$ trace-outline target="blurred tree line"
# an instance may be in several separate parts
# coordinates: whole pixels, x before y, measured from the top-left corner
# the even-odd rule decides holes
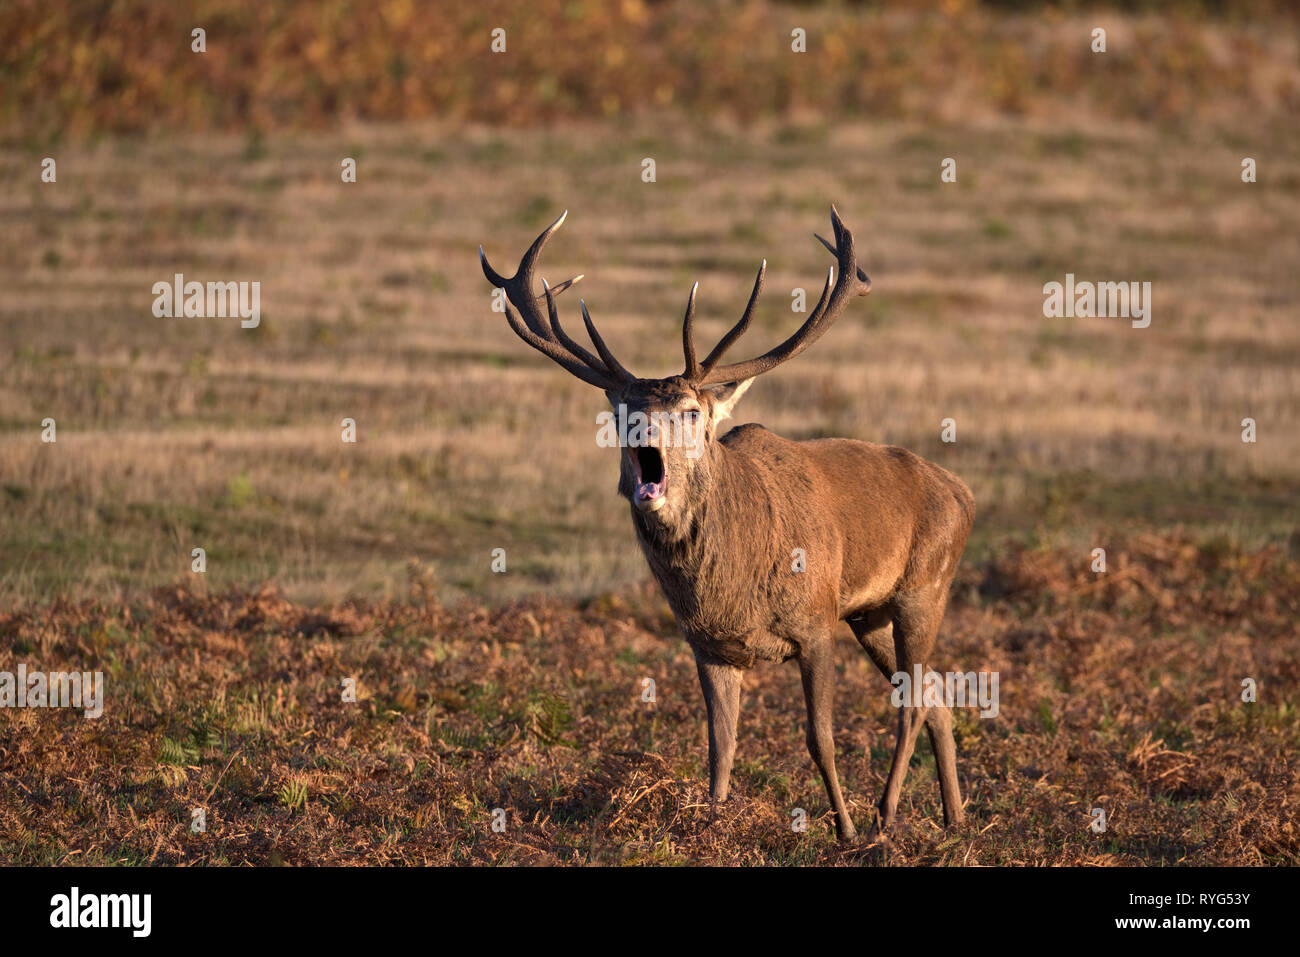
[[[1206,109],[1294,115],[1300,105],[1293,4],[1263,0],[1125,4],[1122,10],[1018,0],[915,0],[899,3],[783,3],[706,0],[532,0],[525,2],[438,0],[252,0],[176,3],[153,0],[6,0],[0,7],[0,127],[8,140],[169,129],[271,130],[284,127],[326,127],[348,119],[375,121],[420,120],[526,124],[669,109],[748,120],[772,116],[951,118],[974,110],[1055,114],[1064,100],[1126,119],[1204,117]],[[1094,25],[1108,29],[1108,52],[1100,57],[1089,46]],[[796,53],[796,29],[805,31],[806,52]],[[195,52],[197,29],[204,31],[203,52]]]

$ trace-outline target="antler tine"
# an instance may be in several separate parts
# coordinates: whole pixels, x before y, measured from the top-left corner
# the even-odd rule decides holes
[[[518,290],[508,289],[507,295],[516,292],[519,298],[527,300],[531,316],[524,314],[525,321],[532,319],[530,326],[544,338],[551,338],[548,325],[543,319],[537,306],[537,300],[543,297],[535,296],[533,277],[538,257],[551,237],[563,224],[569,211],[565,210],[553,223],[536,238],[523,257],[512,281]],[[524,307],[516,302],[517,307],[524,313]]]
[[[865,295],[869,293],[871,288],[871,282],[867,274],[857,266],[852,234],[843,223],[834,204],[831,204],[832,224],[836,241],[835,247],[817,233],[816,237],[839,261],[843,272],[848,271],[845,264],[852,259],[856,272],[856,279],[865,287],[856,289],[855,295]],[[848,248],[848,257],[842,255],[840,251],[845,243]]]
[[[765,258],[761,263],[745,310],[741,318],[707,356],[701,367],[701,371],[705,376],[710,372],[730,346],[734,344],[747,329],[751,320],[764,283],[766,266]]]
[[[514,332],[529,345],[546,355],[579,379],[603,389],[608,389],[618,384],[607,374],[601,374],[587,366],[557,343],[542,338],[533,333],[507,303],[505,309],[507,320]]]
[[[864,295],[870,292],[871,286],[871,281],[867,274],[859,267],[857,269],[857,277],[859,282],[865,284],[866,289],[858,294]],[[836,246],[818,234],[814,234],[816,239],[838,259],[838,254]]]
[[[701,375],[701,368],[697,360],[692,329],[696,298],[699,285],[698,281],[693,284],[689,297],[683,322],[682,330],[685,367],[682,377],[693,381]]]
[[[550,327],[561,345],[594,371],[605,376],[610,376],[609,368],[598,358],[590,353],[587,349],[567,335],[560,322],[554,296],[583,277],[579,276],[554,288],[550,287],[543,276],[542,282],[548,309]]]
[[[577,283],[584,278],[584,273],[562,282],[551,288],[552,295],[558,295]],[[543,296],[538,298],[545,298],[545,290]],[[543,278],[543,283],[545,287],[545,279]]]
[[[834,266],[829,270],[826,284],[819,302],[806,322],[783,343],[757,358],[730,365],[710,368],[701,381],[703,385],[747,379],[767,371],[797,355],[817,340],[835,321],[851,299],[870,292],[870,280],[857,265],[853,237],[832,205],[831,218],[836,242],[834,246],[818,236],[819,240],[837,256],[840,276],[836,279]]]
[[[563,224],[567,216],[567,209],[536,238],[522,258],[514,276],[507,278],[499,274],[490,265],[480,244],[479,250],[482,267],[487,278],[494,286],[505,289],[507,296],[520,312],[528,328],[543,339],[551,339],[551,334],[537,304],[538,297],[533,291],[533,275],[537,258],[551,237]]]
[[[616,388],[633,377],[599,344],[603,362],[570,338],[560,326],[554,297],[581,279],[581,275],[550,288],[543,279],[543,293],[540,297],[533,292],[533,277],[538,257],[548,241],[568,217],[566,211],[536,238],[522,258],[514,276],[507,278],[495,271],[490,264],[481,245],[479,249],[482,268],[489,282],[506,292],[505,310],[510,327],[526,342],[584,381],[604,389]],[[539,302],[546,299],[548,317],[543,315]],[[519,311],[517,316],[510,308],[511,303]]]
[[[587,331],[601,358],[611,374],[617,379],[628,381],[635,378],[627,369],[622,366],[605,344],[597,330],[590,316],[584,301],[580,299],[580,308]]]

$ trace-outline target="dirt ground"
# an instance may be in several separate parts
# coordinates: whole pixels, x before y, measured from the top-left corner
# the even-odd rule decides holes
[[[992,719],[966,708],[958,714],[959,771],[970,817],[962,829],[944,832],[929,744],[918,745],[900,807],[900,827],[892,846],[838,846],[822,786],[804,748],[798,669],[768,665],[746,675],[734,794],[714,818],[708,806],[704,711],[689,653],[659,597],[645,590],[573,603],[538,597],[490,610],[476,604],[442,607],[427,569],[412,567],[410,594],[400,603],[353,602],[322,610],[292,605],[273,589],[208,596],[166,588],[133,605],[61,603],[50,613],[0,615],[0,642],[19,660],[34,659],[50,670],[106,662],[106,709],[98,720],[65,711],[11,711],[0,734],[0,859],[13,863],[298,864],[355,863],[1116,864],[1300,864],[1300,713],[1295,692],[1300,681],[1300,563],[1275,547],[1249,553],[1170,537],[1138,537],[1112,553],[1108,573],[1098,576],[1071,554],[1026,550],[963,573],[939,641],[943,667],[1000,673],[1000,713]],[[864,825],[883,786],[895,726],[888,687],[844,630],[836,721],[841,775],[853,814]],[[1244,678],[1256,681],[1258,701],[1242,703]],[[1105,832],[1090,829],[1094,807],[1106,811]],[[345,678],[356,679],[356,702],[342,700]],[[807,813],[808,830],[796,832],[797,808]],[[190,829],[201,807],[206,831]]]

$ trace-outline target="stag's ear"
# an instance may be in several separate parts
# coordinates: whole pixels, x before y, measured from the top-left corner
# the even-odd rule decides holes
[[[734,407],[755,379],[751,377],[742,381],[726,383],[708,390],[711,399],[712,419],[715,424],[731,416]]]

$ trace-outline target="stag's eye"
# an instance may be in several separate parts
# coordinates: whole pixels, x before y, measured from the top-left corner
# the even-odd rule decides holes
[[[700,410],[696,409],[691,409],[683,412],[683,418],[684,422],[690,425],[694,425],[698,422],[700,415]]]

